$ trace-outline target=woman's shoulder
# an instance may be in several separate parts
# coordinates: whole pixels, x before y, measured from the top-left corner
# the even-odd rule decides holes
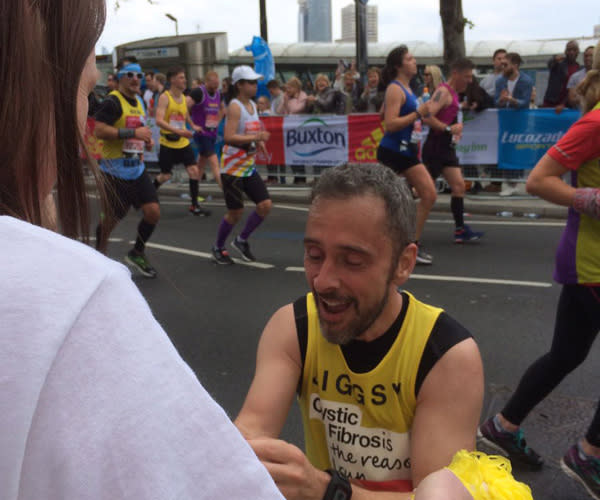
[[[9,216],[0,216],[0,238],[2,244],[0,248],[0,257],[13,271],[17,270],[25,280],[29,277],[39,284],[50,284],[57,280],[64,284],[69,281],[75,286],[80,282],[85,281],[89,283],[94,281],[101,282],[107,275],[117,272],[128,275],[127,269],[122,265],[108,258],[82,242],[65,237],[54,232]]]

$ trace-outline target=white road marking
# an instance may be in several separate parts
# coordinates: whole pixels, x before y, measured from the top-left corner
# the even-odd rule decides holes
[[[109,238],[108,241],[111,242],[121,242],[124,240],[121,238]],[[92,241],[96,241],[96,237],[90,237],[89,240]]]
[[[552,286],[552,283],[544,282],[511,280],[493,279],[472,277],[454,276],[433,275],[411,274],[410,279],[438,281],[458,282],[477,283],[514,286],[523,286],[544,288],[548,288]],[[284,271],[293,272],[304,272],[304,267],[287,267]]]
[[[213,260],[213,257],[211,253],[196,251],[178,247],[153,243],[146,243],[146,246],[152,248],[165,251],[187,255]],[[234,263],[250,267],[262,269],[270,269],[275,267],[274,265],[260,262],[247,262],[233,257]]]

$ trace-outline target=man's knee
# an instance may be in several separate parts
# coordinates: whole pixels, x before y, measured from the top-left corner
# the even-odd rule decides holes
[[[150,224],[155,225],[157,224],[160,218],[160,207],[158,203],[151,203],[145,204],[142,208],[144,220]]]
[[[272,201],[271,199],[267,199],[257,204],[256,208],[257,214],[264,218],[270,213],[272,206]]]
[[[243,208],[241,209],[229,210],[225,216],[226,219],[229,224],[234,225],[238,223],[242,217],[243,213]]]

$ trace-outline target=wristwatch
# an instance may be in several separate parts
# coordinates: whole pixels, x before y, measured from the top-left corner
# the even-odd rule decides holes
[[[445,132],[450,133],[451,133],[451,128],[448,124],[445,128]]]
[[[332,476],[322,500],[350,500],[352,495],[352,489],[349,481],[345,478],[335,469],[329,469],[325,471]]]

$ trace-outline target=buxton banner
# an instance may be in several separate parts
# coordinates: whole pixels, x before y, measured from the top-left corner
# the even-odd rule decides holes
[[[552,109],[537,109],[535,110],[499,110],[499,132],[497,137],[498,145],[498,167],[505,169],[532,169],[552,145],[556,143],[566,132],[571,125],[581,117],[579,111],[565,110],[558,114]]]
[[[347,116],[327,115],[316,116],[306,115],[293,115],[285,117],[283,124],[283,142],[285,154],[285,164],[292,165],[313,165],[333,166],[348,162],[348,121]]]

